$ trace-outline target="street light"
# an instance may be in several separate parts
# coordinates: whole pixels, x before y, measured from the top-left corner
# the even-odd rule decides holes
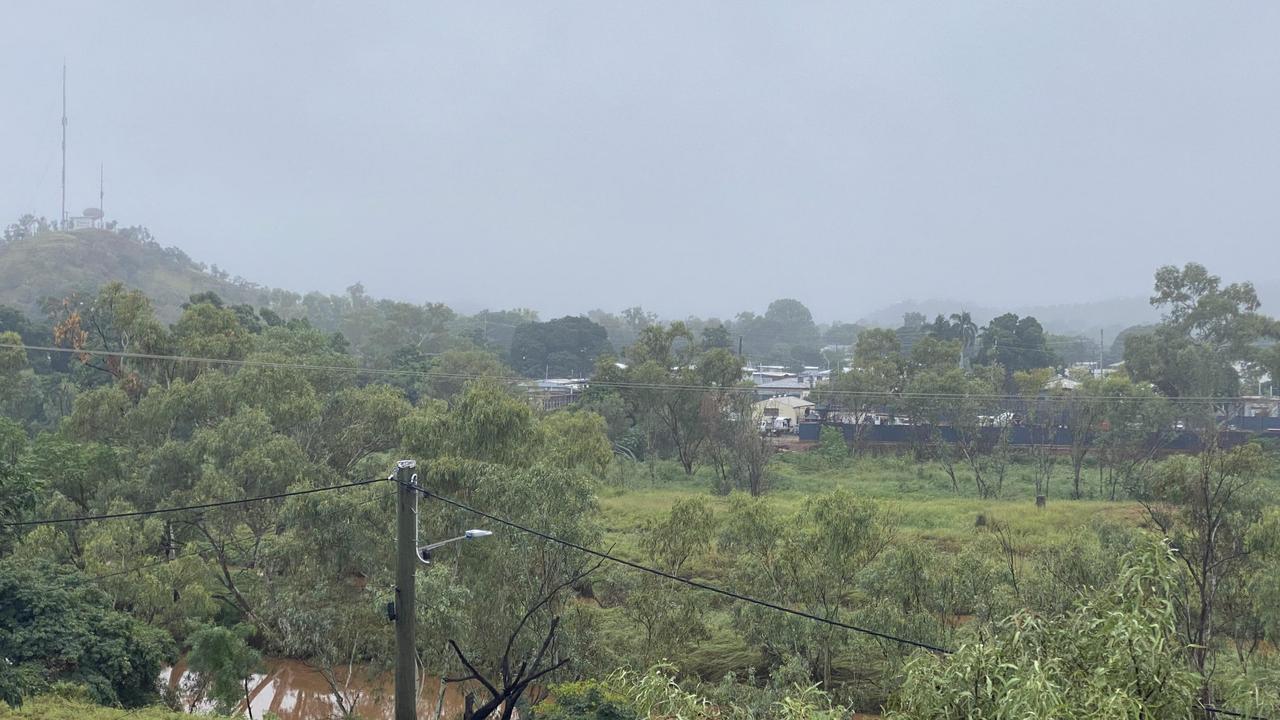
[[[394,478],[397,485],[396,538],[396,576],[394,614],[396,641],[394,696],[394,720],[417,720],[416,706],[418,693],[417,654],[415,635],[416,606],[414,592],[417,563],[430,564],[432,552],[442,546],[453,542],[492,535],[490,531],[475,529],[466,531],[462,536],[423,546],[418,546],[418,498],[422,488],[418,483],[415,460],[402,460],[397,462]]]
[[[439,548],[458,541],[482,538],[494,534],[490,531],[481,529],[471,529],[466,531],[463,535],[423,546],[417,548],[416,553],[420,561],[424,564],[431,564],[432,553]]]

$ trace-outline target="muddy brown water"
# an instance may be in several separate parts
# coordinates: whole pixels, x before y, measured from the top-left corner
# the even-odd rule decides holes
[[[299,660],[274,658],[264,661],[265,672],[252,676],[249,685],[249,704],[254,720],[262,720],[269,712],[284,720],[331,720],[343,714],[330,686],[321,673]],[[384,673],[371,678],[367,668],[356,666],[343,690],[348,707],[357,716],[365,720],[392,720],[394,714],[392,673]],[[417,711],[420,720],[451,720],[462,717],[465,701],[462,690],[458,684],[447,684],[440,718],[436,715],[440,684],[437,678],[426,678],[421,684]],[[160,681],[181,697],[187,711],[208,714],[213,708],[212,703],[196,699],[192,690],[194,680],[182,662],[162,672]],[[878,714],[855,713],[851,720],[878,720]],[[241,717],[250,717],[243,702],[238,710]],[[340,673],[339,682],[346,680],[345,673]]]
[[[264,661],[264,672],[253,675],[250,680],[248,709],[255,720],[260,720],[271,712],[283,720],[329,720],[343,714],[332,688],[321,673],[300,661],[276,658]],[[348,680],[346,671],[337,674],[348,709],[361,718],[390,720],[393,716],[393,677],[390,672],[371,677],[367,668],[356,666]],[[160,680],[183,700],[185,709],[199,713],[211,710],[213,704],[194,697],[194,680],[183,662],[163,671]],[[419,691],[418,718],[435,719],[440,685],[437,678],[425,678]],[[465,702],[459,685],[449,683],[444,696],[442,720],[461,717]],[[239,709],[242,716],[250,716],[243,702]]]

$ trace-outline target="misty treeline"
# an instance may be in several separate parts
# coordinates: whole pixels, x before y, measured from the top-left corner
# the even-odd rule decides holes
[[[1121,372],[1052,388],[1062,366],[1035,320],[1004,315],[981,329],[963,315],[848,334],[831,383],[816,394],[831,412],[850,418],[851,438],[827,427],[813,451],[781,453],[758,430],[732,331],[758,321],[786,348],[823,340],[799,302],[779,301],[761,318],[739,318],[733,326],[662,323],[638,310],[618,320],[635,333],[624,345],[600,316],[541,323],[525,312],[458,317],[446,308],[371,300],[358,288],[302,312],[275,301],[254,307],[194,293],[173,323],[163,323],[146,295],[118,284],[47,301],[43,318],[0,309],[0,618],[0,697],[12,705],[42,694],[77,694],[107,705],[182,704],[156,687],[160,669],[185,653],[207,698],[232,713],[264,656],[301,658],[323,674],[340,713],[358,712],[362,685],[351,678],[384,673],[391,658],[393,488],[388,482],[196,512],[18,526],[9,523],[205,504],[386,477],[397,458],[415,458],[425,487],[572,542],[601,548],[675,576],[708,582],[756,599],[955,652],[942,654],[698,591],[494,525],[495,536],[442,555],[418,576],[419,656],[424,677],[502,679],[513,668],[550,672],[517,700],[534,717],[837,717],[884,708],[894,717],[1190,717],[1213,705],[1275,714],[1280,707],[1275,641],[1280,635],[1280,517],[1275,448],[1264,439],[1224,444],[1220,415],[1254,373],[1276,369],[1276,329],[1247,284],[1225,285],[1198,265],[1159,270],[1153,302],[1166,311],[1161,325],[1129,336]],[[513,373],[548,374],[552,358],[597,380],[570,408],[538,411]],[[420,536],[445,539],[484,522],[454,507],[423,500]],[[914,442],[892,454],[862,441],[870,414],[909,418]],[[963,514],[970,530],[937,536],[928,513]],[[1084,507],[1069,527],[1047,527],[1055,507]],[[490,691],[473,679],[455,682],[484,706]],[[1164,438],[1189,431],[1199,440],[1175,453]],[[1015,430],[1034,439],[1021,447],[1008,440]],[[70,351],[27,351],[22,344]]]
[[[597,360],[607,354],[624,358],[646,327],[666,325],[657,315],[636,305],[615,313],[597,309],[578,316],[544,319],[531,309],[487,310],[467,316],[442,303],[417,304],[385,299],[356,282],[344,294],[302,293],[266,287],[189,258],[179,247],[163,247],[145,226],[57,233],[46,219],[27,214],[5,228],[0,245],[55,243],[60,236],[80,238],[79,252],[92,256],[96,238],[109,237],[146,249],[147,253],[129,261],[180,272],[164,281],[189,286],[188,295],[213,294],[261,324],[304,320],[325,333],[340,333],[362,364],[379,367],[392,364],[421,370],[439,353],[454,349],[481,349],[493,353],[512,371],[530,377],[580,377],[590,375]],[[819,325],[802,302],[786,298],[772,301],[761,315],[749,309],[727,319],[688,317],[680,321],[701,344],[739,352],[744,363],[778,365],[797,371],[805,366],[841,369],[863,326],[845,320]],[[917,339],[927,336],[962,341],[965,360],[1037,367],[1081,361],[1118,360],[1124,337],[1111,347],[1099,348],[1096,339],[1048,334],[1034,318],[1005,314],[980,327],[961,309],[947,317],[907,313],[895,331],[904,352],[909,352]],[[66,277],[40,264],[27,268],[19,310],[34,316],[47,314],[50,304],[62,301],[73,289],[91,297],[98,288],[85,285],[90,267]],[[158,317],[172,319],[181,313],[175,299],[154,308]],[[142,280],[160,273],[129,266]],[[164,297],[174,298],[174,287],[164,286]],[[1123,335],[1150,329],[1134,327]]]

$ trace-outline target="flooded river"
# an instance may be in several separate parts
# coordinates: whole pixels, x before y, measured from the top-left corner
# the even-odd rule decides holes
[[[254,675],[250,680],[248,709],[255,720],[259,720],[270,712],[284,720],[326,720],[343,715],[332,688],[322,674],[299,661],[286,659],[266,659],[264,673]],[[371,679],[365,668],[356,667],[348,683],[345,673],[340,673],[338,678],[348,708],[363,719],[393,718],[393,680],[390,672]],[[192,690],[193,680],[182,662],[162,673],[161,681],[183,698],[185,708],[197,712],[212,710],[211,703],[194,701]],[[427,678],[420,689],[417,715],[424,720],[434,718],[440,697],[438,679]],[[457,685],[449,684],[443,699],[443,720],[461,717],[465,705],[461,690]],[[246,717],[250,714],[242,704],[240,710]]]

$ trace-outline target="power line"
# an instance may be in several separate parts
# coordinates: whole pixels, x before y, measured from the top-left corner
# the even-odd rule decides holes
[[[214,358],[167,354],[67,348],[9,343],[0,343],[0,348],[16,349],[34,352],[47,352],[160,361],[201,363],[242,367],[257,367],[327,372],[348,372],[367,375],[466,380],[484,380],[513,383],[529,383],[534,379],[520,376],[504,376],[377,368],[365,368],[342,365],[322,365],[261,360]],[[810,389],[832,397],[860,397],[891,400],[928,399],[959,399],[1024,402],[1029,398],[1019,395],[984,393],[969,394],[860,391],[815,387]],[[607,388],[740,394],[755,394],[759,386],[727,386],[680,383],[651,383],[620,381],[590,380],[587,385]],[[1126,396],[1096,395],[1081,398],[1088,401],[1149,402],[1161,401],[1179,404],[1205,404],[1247,401],[1251,398],[1240,396]]]
[[[834,620],[737,593],[704,583],[685,578],[651,567],[640,564],[551,535],[469,506],[453,499],[436,494],[419,486],[411,485],[425,497],[437,499],[455,507],[517,530],[579,551],[584,553],[692,587],[780,612],[887,640],[916,647],[943,654],[951,654],[951,650]]]
[[[217,501],[208,503],[187,506],[85,516],[60,519],[49,519],[4,523],[0,523],[3,527],[19,527],[105,520],[148,516],[160,514],[206,509],[320,493],[367,485],[388,480],[391,478],[376,478],[343,484],[241,499]]]
[[[130,574],[155,567],[168,564],[180,558],[190,557],[199,553],[200,547],[180,551],[172,557],[133,567],[108,573],[90,576],[85,578],[85,582],[95,582],[106,579]],[[384,494],[367,499],[356,504],[355,507],[359,507],[375,501],[387,499],[388,495]],[[252,539],[254,535],[250,534],[243,537],[230,539],[227,543],[232,544],[243,542]]]

